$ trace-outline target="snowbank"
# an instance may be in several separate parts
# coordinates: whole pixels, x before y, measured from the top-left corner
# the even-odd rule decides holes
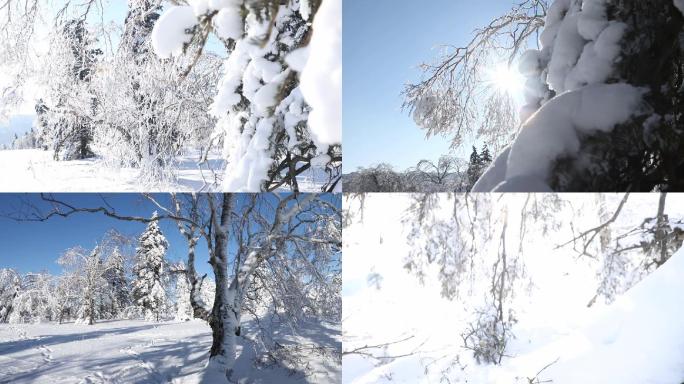
[[[553,379],[554,383],[563,384],[580,383],[584,384],[603,383],[638,384],[678,384],[684,382],[684,310],[681,295],[684,290],[684,249],[680,249],[660,268],[640,282],[612,305],[606,309],[605,313],[583,331],[571,337],[576,345],[582,345],[586,351],[572,355],[564,355],[557,364],[550,367],[544,376]]]
[[[482,191],[485,186],[497,185],[492,190],[499,192],[536,191],[550,190],[547,181],[554,161],[562,156],[575,156],[579,153],[581,136],[600,131],[609,132],[617,125],[623,123],[633,116],[645,113],[645,108],[642,103],[643,90],[624,83],[587,86],[574,91],[570,91],[553,98],[541,107],[523,126],[511,147],[510,152],[501,153],[482,177],[488,181],[478,186],[478,191]],[[506,172],[502,172],[501,164],[506,161]],[[529,182],[529,187],[524,186]]]

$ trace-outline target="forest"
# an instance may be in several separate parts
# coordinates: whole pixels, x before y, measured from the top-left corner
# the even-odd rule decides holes
[[[414,166],[402,172],[395,171],[390,164],[382,163],[374,166],[362,167],[351,173],[343,174],[342,179],[344,191],[351,193],[378,192],[421,192],[430,193],[446,191],[459,192],[466,192],[470,191],[493,160],[485,143],[479,154],[477,148],[473,146],[471,154],[467,162],[455,156],[445,155],[441,156],[436,163],[425,159],[420,161]]]
[[[46,0],[8,0],[0,3],[0,69],[0,118],[15,131],[14,140],[0,152],[1,162],[9,166],[12,191],[40,190],[39,184],[55,191],[104,189],[144,192],[149,190],[230,191],[256,192],[280,190],[325,192],[336,190],[341,172],[340,96],[341,92],[340,0],[246,1],[191,1],[135,0],[126,2],[99,0],[53,2]],[[30,117],[30,126],[18,133],[11,125],[14,117]],[[80,179],[75,183],[63,183],[64,179]],[[100,185],[105,177],[110,184]]]
[[[340,381],[340,355],[339,324],[341,320],[341,199],[334,195],[225,194],[221,195],[152,195],[138,196],[153,211],[146,215],[135,215],[115,196],[95,197],[94,202],[69,195],[7,195],[2,199],[3,219],[17,223],[43,223],[62,218],[70,220],[79,215],[98,215],[100,221],[145,223],[144,230],[133,238],[115,230],[107,231],[91,250],[77,244],[51,259],[61,267],[59,273],[47,272],[49,261],[43,261],[46,269],[20,273],[11,268],[0,268],[0,380],[10,382],[72,382],[75,376],[83,382],[164,382],[215,383],[286,377],[288,383]],[[180,260],[168,259],[171,244],[182,245]],[[175,234],[163,233],[159,224],[168,221]],[[205,259],[211,269],[201,274],[206,268],[196,263]],[[31,255],[29,245],[21,249]]]

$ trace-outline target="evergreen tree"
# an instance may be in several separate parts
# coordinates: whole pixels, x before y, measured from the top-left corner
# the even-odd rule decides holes
[[[484,144],[483,148],[480,155],[482,170],[486,169],[489,164],[491,163],[492,159],[487,144]]]
[[[469,191],[477,181],[481,174],[481,165],[482,161],[480,156],[477,152],[475,145],[472,148],[472,153],[471,153],[467,171],[468,183],[468,189]]]
[[[117,246],[108,258],[105,266],[104,277],[107,282],[109,299],[108,297],[109,308],[107,310],[111,317],[116,318],[130,303],[130,293],[125,272],[124,258]]]
[[[39,147],[44,150],[48,150],[49,139],[50,140],[48,127],[49,123],[49,108],[41,97],[37,102],[34,108],[36,113],[36,116],[34,125],[36,128],[36,134],[38,146]]]
[[[619,53],[608,75],[596,83],[605,85],[618,82],[641,88],[645,92],[641,103],[627,120],[619,123],[610,131],[601,130],[581,138],[579,153],[557,159],[549,181],[553,189],[571,191],[624,191],[681,190],[684,186],[684,164],[681,160],[681,154],[684,149],[684,137],[681,133],[683,125],[680,111],[684,106],[683,79],[682,74],[684,46],[684,36],[681,32],[684,27],[683,7],[677,8],[672,0],[639,1],[635,0],[620,1],[612,0],[606,2],[604,10],[608,26],[621,31],[616,47]],[[573,5],[566,7],[562,20],[574,17],[583,11]],[[581,166],[589,161],[597,165],[588,168]],[[550,49],[560,46],[560,41],[554,41]]]
[[[178,49],[157,49],[158,56],[166,58],[194,48],[194,42],[204,44],[210,28],[224,44],[228,52],[224,75],[220,82],[211,112],[217,119],[217,136],[223,138],[225,156],[229,159],[224,180],[224,189],[249,191],[272,190],[288,184],[293,191],[299,191],[297,176],[315,164],[312,160],[320,154],[318,163],[327,169],[331,182],[323,189],[333,189],[341,158],[340,145],[326,145],[313,136],[307,124],[310,108],[303,98],[297,73],[286,59],[290,54],[307,45],[312,33],[311,22],[321,1],[296,0],[287,2],[266,0],[234,3],[222,3],[196,8],[204,11],[197,16],[198,26],[180,30],[192,35],[190,44],[178,41]],[[158,23],[152,36],[165,36],[179,26]],[[233,28],[225,28],[226,22],[215,22],[230,18]],[[194,12],[187,8],[183,12]]]
[[[162,233],[156,220],[148,224],[147,228],[141,235],[139,239],[139,245],[136,250],[136,264],[133,271],[135,276],[132,286],[132,293],[135,304],[143,310],[145,315],[146,320],[159,320],[161,311],[166,301],[166,294],[164,289],[162,280],[165,266],[165,254],[168,247],[168,242]],[[153,219],[157,217],[157,211],[152,216]]]

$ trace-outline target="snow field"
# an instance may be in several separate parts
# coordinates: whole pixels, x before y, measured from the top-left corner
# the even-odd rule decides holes
[[[139,170],[131,168],[115,169],[107,166],[98,158],[82,160],[56,161],[52,159],[52,152],[34,149],[0,151],[0,167],[4,176],[0,186],[1,192],[157,192],[180,191],[219,191],[223,177],[222,171],[224,162],[217,153],[209,157],[210,169],[205,165],[198,169],[195,155],[187,155],[180,158],[177,167],[174,171],[176,179],[153,185],[145,185],[140,182]],[[298,178],[301,191],[319,191],[326,174],[322,168],[313,168],[302,173]]]
[[[208,358],[208,352],[211,345],[211,331],[207,324],[201,321],[152,323],[134,320],[100,322],[90,326],[85,325],[45,323],[41,324],[0,324],[0,383],[110,384],[119,383],[156,383],[191,384],[199,382]],[[306,372],[301,368],[290,369],[265,365],[260,368],[254,368],[254,361],[257,357],[251,341],[257,338],[251,322],[246,322],[243,327],[246,336],[238,338],[237,350],[238,354],[234,376],[242,378],[238,383],[318,383],[339,382],[341,369],[339,360],[340,338],[338,326],[325,323],[307,323],[296,336],[285,326],[277,332],[279,342],[285,345],[315,346],[326,353],[311,353],[305,357]]]

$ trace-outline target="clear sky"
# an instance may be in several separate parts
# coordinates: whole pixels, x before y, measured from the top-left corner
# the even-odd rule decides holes
[[[17,221],[8,217],[27,217],[27,207],[36,206],[44,213],[51,211],[51,206],[40,198],[40,194],[0,194],[0,268],[13,268],[21,273],[47,271],[58,274],[62,268],[55,262],[66,250],[77,245],[89,250],[93,248],[101,241],[108,230],[113,229],[136,240],[146,227],[146,223],[124,221],[108,217],[100,213],[76,213],[65,218],[56,216],[44,221]],[[162,212],[153,202],[139,194],[72,194],[54,194],[58,199],[76,207],[97,207],[109,205],[119,215],[151,217],[154,211]],[[169,242],[166,259],[175,262],[187,259],[187,244],[185,239],[180,233],[174,220],[159,220],[160,229]],[[201,239],[197,244],[195,266],[200,275],[206,273],[213,277],[208,261],[208,252],[205,240]],[[267,195],[256,209],[267,217],[273,216],[273,208],[277,200],[275,195]],[[341,209],[341,195],[325,194],[320,197]],[[153,194],[154,198],[163,206],[171,206],[170,194]],[[235,202],[237,207],[248,199],[248,195],[237,195]],[[229,258],[233,256],[237,246],[232,240],[228,245]]]
[[[136,237],[144,231],[146,223],[120,221],[100,214],[80,213],[65,218],[55,217],[43,222],[19,222],[0,216],[0,268],[13,268],[22,273],[47,270],[53,273],[59,273],[61,268],[55,261],[66,249],[79,245],[87,249],[93,249],[109,229],[115,229],[125,235]],[[138,194],[75,194],[61,195],[56,195],[78,206],[93,206],[101,204],[103,196],[119,213],[150,217],[156,208],[149,200]],[[175,223],[169,220],[162,220],[159,225],[169,244],[166,259],[176,261],[187,259],[187,246],[185,240],[180,234]],[[24,200],[44,206],[37,194],[0,194],[0,214],[15,212],[22,206]],[[196,266],[199,274],[207,273],[211,276],[206,245],[200,240],[196,253]],[[156,195],[159,199],[164,200],[164,195]]]
[[[432,0],[420,1],[398,0],[344,0],[343,17],[343,112],[344,172],[348,173],[360,166],[366,166],[383,162],[391,164],[401,170],[414,165],[421,159],[435,160],[449,151],[449,140],[441,137],[433,137],[426,141],[424,131],[416,126],[411,117],[400,109],[402,101],[400,94],[405,83],[420,79],[420,72],[417,66],[436,57],[438,46],[446,44],[464,44],[470,39],[473,29],[488,24],[491,18],[499,15],[510,9],[513,2],[509,0]],[[465,153],[457,153],[465,158],[470,152],[470,146],[466,145]]]

